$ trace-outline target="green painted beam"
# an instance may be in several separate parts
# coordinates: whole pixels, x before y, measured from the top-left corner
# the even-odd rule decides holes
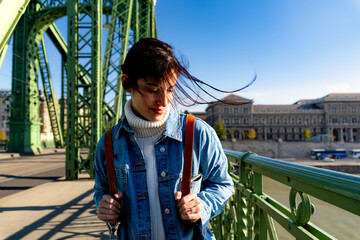
[[[31,25],[28,25],[23,16],[19,21],[14,31],[13,55],[12,86],[12,93],[9,100],[11,104],[10,108],[11,114],[9,124],[10,132],[8,148],[8,152],[33,153],[37,153],[42,151],[42,145],[40,139],[40,130],[41,122],[39,116],[39,108],[40,104],[39,100],[38,87],[36,79],[36,74],[31,74],[30,71],[35,65],[31,63],[37,59],[29,56],[31,45],[28,43],[32,40],[30,34]]]
[[[56,148],[60,148],[64,147],[63,132],[60,123],[59,111],[58,106],[58,101],[54,92],[52,82],[49,65],[48,66],[48,61],[44,39],[41,39],[39,47],[39,53],[38,57],[39,61],[40,74],[42,79],[44,93],[47,104],[50,122],[53,134]]]
[[[30,1],[31,0],[19,0],[15,1],[11,0],[2,0],[0,3],[0,15],[2,20],[0,22],[0,52],[2,51],[7,42],[11,36],[17,24],[24,12],[26,8]]]
[[[65,41],[60,32],[56,26],[55,23],[51,23],[46,31],[47,34],[52,42],[64,59],[66,59],[67,58],[68,48],[66,41]],[[89,84],[90,82],[88,75],[86,74],[86,70],[81,66],[79,66],[79,71],[81,71],[81,82],[84,84]],[[112,118],[115,114],[111,107],[106,103],[104,103],[104,115],[108,116],[108,118]]]
[[[4,47],[2,51],[0,51],[0,70],[1,68],[3,63],[8,49],[11,39],[12,38],[9,38]]]
[[[102,87],[101,54],[102,10],[102,1],[98,0],[94,0],[80,3],[78,0],[69,0],[67,8],[68,22],[68,46],[67,61],[68,95],[67,108],[68,113],[67,130],[66,169],[66,179],[70,180],[77,179],[81,170],[85,170],[93,179],[94,171],[93,164],[95,149],[102,132]],[[89,82],[82,82],[84,74],[89,77]]]

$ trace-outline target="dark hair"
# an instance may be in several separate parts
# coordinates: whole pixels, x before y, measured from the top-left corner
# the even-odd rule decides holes
[[[177,82],[174,94],[174,100],[184,106],[188,107],[197,104],[208,104],[216,101],[207,101],[202,97],[201,97],[199,92],[202,91],[217,101],[226,102],[226,101],[221,100],[209,93],[203,86],[206,86],[217,91],[225,93],[232,93],[237,92],[251,85],[256,80],[256,74],[252,81],[243,88],[231,91],[224,91],[214,87],[196,78],[189,73],[186,68],[186,64],[181,63],[174,54],[174,50],[170,45],[155,38],[143,38],[133,45],[127,54],[126,58],[122,67],[122,72],[128,76],[128,79],[122,83],[125,90],[130,88],[138,90],[137,85],[137,80],[140,78],[150,78],[161,84],[162,83],[168,83],[174,76],[177,76]]]

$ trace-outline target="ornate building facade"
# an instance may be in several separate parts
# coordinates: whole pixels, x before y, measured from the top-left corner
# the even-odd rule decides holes
[[[349,94],[333,93],[317,99],[307,100],[300,100],[293,104],[289,105],[254,105],[252,100],[231,94],[221,100],[230,104],[219,102],[207,105],[206,114],[206,121],[212,126],[216,125],[221,119],[226,127],[228,138],[232,135],[236,139],[248,139],[250,130],[255,131],[256,135],[255,139],[264,140],[270,139],[275,140],[281,139],[287,141],[301,141],[307,138],[320,140],[323,137],[328,137],[336,141],[360,142],[360,94]]]
[[[9,97],[11,93],[11,90],[7,90],[1,89],[0,92],[0,131],[2,131],[5,135],[7,139],[9,136],[9,127],[8,123],[10,118],[10,102]]]

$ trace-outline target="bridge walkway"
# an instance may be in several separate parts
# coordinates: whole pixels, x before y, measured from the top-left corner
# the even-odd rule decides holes
[[[26,189],[4,197],[0,197],[0,239],[104,239],[108,239],[108,233],[104,223],[97,219],[94,203],[92,199],[94,181],[87,178],[87,175],[81,175],[80,180],[74,181],[66,181],[64,177],[44,183],[40,185]],[[51,158],[62,157],[65,165],[65,151],[55,153],[52,149],[44,151],[43,156],[23,157],[17,154],[11,154],[0,151],[0,163],[13,160],[20,161],[32,161],[41,162],[41,157],[45,157],[49,163]],[[306,164],[310,164],[312,160],[283,159],[292,162]],[[0,175],[3,176],[5,171],[14,178],[13,174],[1,167]],[[344,164],[344,160],[326,164],[329,165]],[[352,164],[359,165],[359,160],[353,160]],[[5,181],[7,179],[0,179],[0,183]]]
[[[108,239],[108,233],[105,224],[98,220],[96,215],[95,206],[92,198],[93,192],[94,181],[87,178],[84,174],[79,181],[66,181],[64,177],[49,181],[41,184],[0,198],[0,239],[96,239]],[[49,162],[51,158],[59,157],[59,154],[63,156],[63,164],[65,168],[65,151],[56,153],[52,150],[45,150],[45,156],[29,156],[24,157],[17,154],[11,154],[0,151],[0,159],[2,166],[8,165],[7,171],[11,171],[11,161],[15,162],[26,161],[35,161],[40,162],[41,157],[47,158]],[[7,175],[18,179],[23,177],[11,173]],[[27,185],[31,178],[26,177],[22,184]],[[5,181],[9,182],[12,179],[0,179],[5,186]],[[3,176],[6,169],[2,168],[1,175]],[[48,165],[49,168],[54,166]]]

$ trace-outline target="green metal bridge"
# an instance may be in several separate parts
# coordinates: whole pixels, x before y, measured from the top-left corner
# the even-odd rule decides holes
[[[154,6],[156,1],[150,0],[1,0],[0,5],[0,68],[8,49],[10,40],[13,35],[12,93],[9,98],[11,104],[10,133],[8,148],[9,152],[32,153],[41,152],[39,105],[39,83],[43,87],[56,147],[61,148],[66,147],[66,179],[71,180],[77,179],[80,172],[87,172],[92,179],[94,175],[93,162],[96,145],[102,133],[115,124],[122,114],[126,96],[120,84],[121,71],[120,67],[125,58],[127,51],[135,42],[144,37],[157,37]],[[218,239],[277,239],[274,220],[297,239],[335,239],[330,234],[311,223],[311,216],[315,210],[309,196],[313,196],[360,217],[360,177],[293,164],[245,153],[226,151],[229,161],[234,163],[239,167],[238,174],[231,173],[235,183],[236,193],[229,202],[224,212],[212,221],[211,226]],[[44,38],[45,32],[61,56],[61,92],[59,109],[52,81]],[[289,195],[290,209],[263,192],[263,175],[291,188]],[[61,34],[54,21],[64,16],[67,20],[67,41]],[[103,28],[107,28],[106,43],[102,42]],[[101,48],[106,45],[105,52]]]

